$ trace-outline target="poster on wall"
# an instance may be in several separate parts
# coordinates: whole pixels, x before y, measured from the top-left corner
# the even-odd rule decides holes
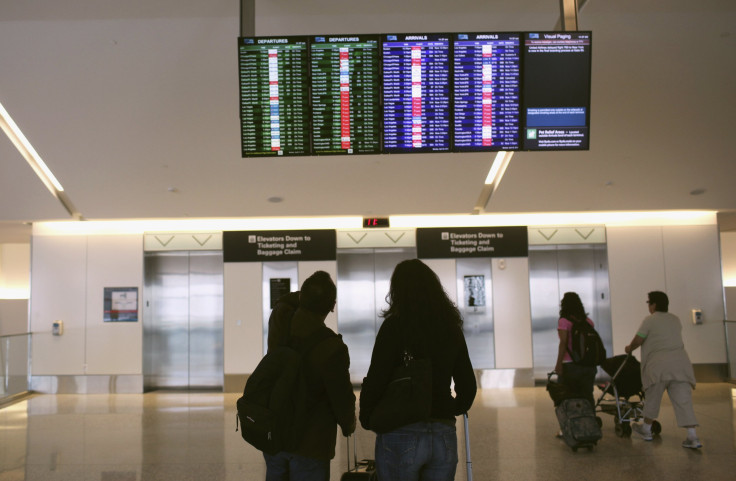
[[[485,277],[484,275],[466,275],[464,278],[464,307],[468,310],[475,312],[484,311],[486,304]]]
[[[138,287],[106,287],[104,290],[104,313],[103,322],[138,322]]]
[[[291,292],[290,288],[291,282],[291,278],[270,278],[270,308],[273,309],[280,298],[285,295]]]

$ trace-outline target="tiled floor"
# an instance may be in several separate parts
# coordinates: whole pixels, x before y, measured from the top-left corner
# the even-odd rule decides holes
[[[38,395],[0,410],[0,481],[30,480],[117,481],[154,480],[264,480],[265,468],[260,453],[246,444],[235,430],[235,394],[158,392],[141,395]],[[685,430],[676,428],[671,407],[665,396],[661,415],[662,435],[651,442],[615,436],[612,415],[602,414],[604,437],[593,451],[581,450],[575,453],[554,435],[558,428],[551,401],[544,388],[488,389],[480,391],[470,414],[470,423],[473,476],[476,481],[499,480],[731,480],[736,479],[736,453],[733,384],[700,384],[695,392],[696,412],[701,424],[699,434],[704,446],[700,451],[681,448]],[[344,437],[338,440],[338,454],[332,463],[332,480],[338,480],[346,465]],[[372,457],[374,437],[360,430],[357,437],[360,456]],[[464,480],[466,476],[462,425],[459,421],[460,460],[456,480]]]

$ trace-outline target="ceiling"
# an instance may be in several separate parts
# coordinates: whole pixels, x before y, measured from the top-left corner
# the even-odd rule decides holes
[[[429,214],[472,213],[493,158],[492,154],[425,154],[241,159],[239,146],[237,43],[240,28],[238,0],[27,0],[20,2],[0,0],[0,100],[64,187],[67,196],[85,219]],[[591,146],[587,152],[517,152],[485,210],[496,213],[620,210],[703,209],[728,212],[736,209],[736,157],[732,143],[736,105],[736,3],[731,0],[618,0],[614,2],[589,0],[579,14],[579,29],[593,31]],[[257,0],[256,35],[284,35],[399,32],[553,30],[559,19],[559,0],[441,0],[373,0],[369,2],[282,0]],[[47,190],[9,140],[0,133],[0,243],[28,241],[32,221],[71,219],[67,211]]]

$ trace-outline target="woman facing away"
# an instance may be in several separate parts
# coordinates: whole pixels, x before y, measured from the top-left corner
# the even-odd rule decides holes
[[[430,419],[406,425],[387,433],[377,433],[375,455],[378,478],[384,481],[431,481],[454,480],[458,459],[455,417],[467,412],[472,405],[477,389],[475,377],[462,329],[462,320],[458,310],[445,292],[437,275],[425,264],[416,258],[399,263],[393,273],[387,298],[388,308],[381,314],[385,319],[378,332],[369,369],[360,397],[360,422],[364,428],[371,429],[369,422],[371,414],[391,379],[392,373],[402,360],[404,349],[408,350],[417,359],[430,359],[432,367],[432,405]],[[454,379],[455,397],[451,391],[451,384]]]
[[[585,366],[574,363],[570,354],[572,350],[572,330],[575,322],[586,322],[593,326],[593,321],[588,317],[578,294],[574,292],[566,292],[563,297],[559,314],[558,329],[559,345],[555,371],[560,377],[561,383],[567,388],[568,392],[574,393],[578,396],[587,400],[591,403],[591,407],[595,406],[593,391],[597,370],[595,366]]]

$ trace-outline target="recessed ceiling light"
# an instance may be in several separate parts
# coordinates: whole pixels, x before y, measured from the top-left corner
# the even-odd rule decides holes
[[[704,194],[706,191],[706,189],[702,188],[698,188],[691,191],[690,190],[690,195],[695,196]]]
[[[274,197],[269,197],[267,200],[272,203],[280,203],[284,200],[282,197],[276,196],[272,196]]]

